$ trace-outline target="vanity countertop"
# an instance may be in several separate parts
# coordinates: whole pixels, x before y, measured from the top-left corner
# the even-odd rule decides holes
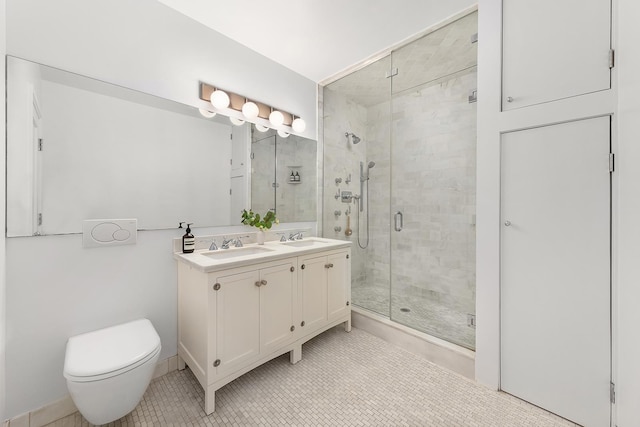
[[[197,250],[191,253],[174,252],[174,258],[178,261],[184,262],[197,269],[206,273],[253,264],[257,262],[264,262],[310,254],[317,252],[351,247],[352,242],[325,238],[309,237],[301,240],[288,241],[284,242],[276,241],[266,242],[262,245],[254,244],[247,244],[242,247],[232,247],[228,249],[206,250]]]

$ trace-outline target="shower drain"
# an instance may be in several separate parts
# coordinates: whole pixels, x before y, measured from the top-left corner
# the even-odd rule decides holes
[[[408,308],[400,308],[401,313],[402,312],[406,312],[405,313],[412,311]]]

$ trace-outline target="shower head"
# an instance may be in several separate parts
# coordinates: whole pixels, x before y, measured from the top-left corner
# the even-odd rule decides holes
[[[374,167],[375,166],[375,162],[371,161],[368,163],[368,167],[369,169]]]
[[[351,137],[351,141],[354,145],[359,143],[361,140],[362,139],[354,134],[354,133],[347,132],[346,131],[345,136],[349,141],[349,137]]]

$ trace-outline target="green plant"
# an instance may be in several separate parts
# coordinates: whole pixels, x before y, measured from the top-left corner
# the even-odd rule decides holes
[[[275,215],[272,211],[268,211],[262,218],[259,214],[255,213],[251,210],[247,211],[245,208],[242,213],[242,224],[253,226],[259,228],[262,232],[266,229],[270,229],[274,223],[278,224],[279,222]]]

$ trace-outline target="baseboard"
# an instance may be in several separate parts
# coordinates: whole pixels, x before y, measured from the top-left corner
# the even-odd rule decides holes
[[[419,355],[436,364],[475,381],[475,352],[391,321],[387,318],[375,314],[366,310],[352,307],[352,326],[356,328],[361,329],[400,347],[412,353]]]
[[[17,416],[3,423],[3,427],[41,427],[73,414],[78,411],[70,396],[66,395],[65,397],[35,410]],[[152,380],[172,372],[177,370],[177,355],[157,362]]]

